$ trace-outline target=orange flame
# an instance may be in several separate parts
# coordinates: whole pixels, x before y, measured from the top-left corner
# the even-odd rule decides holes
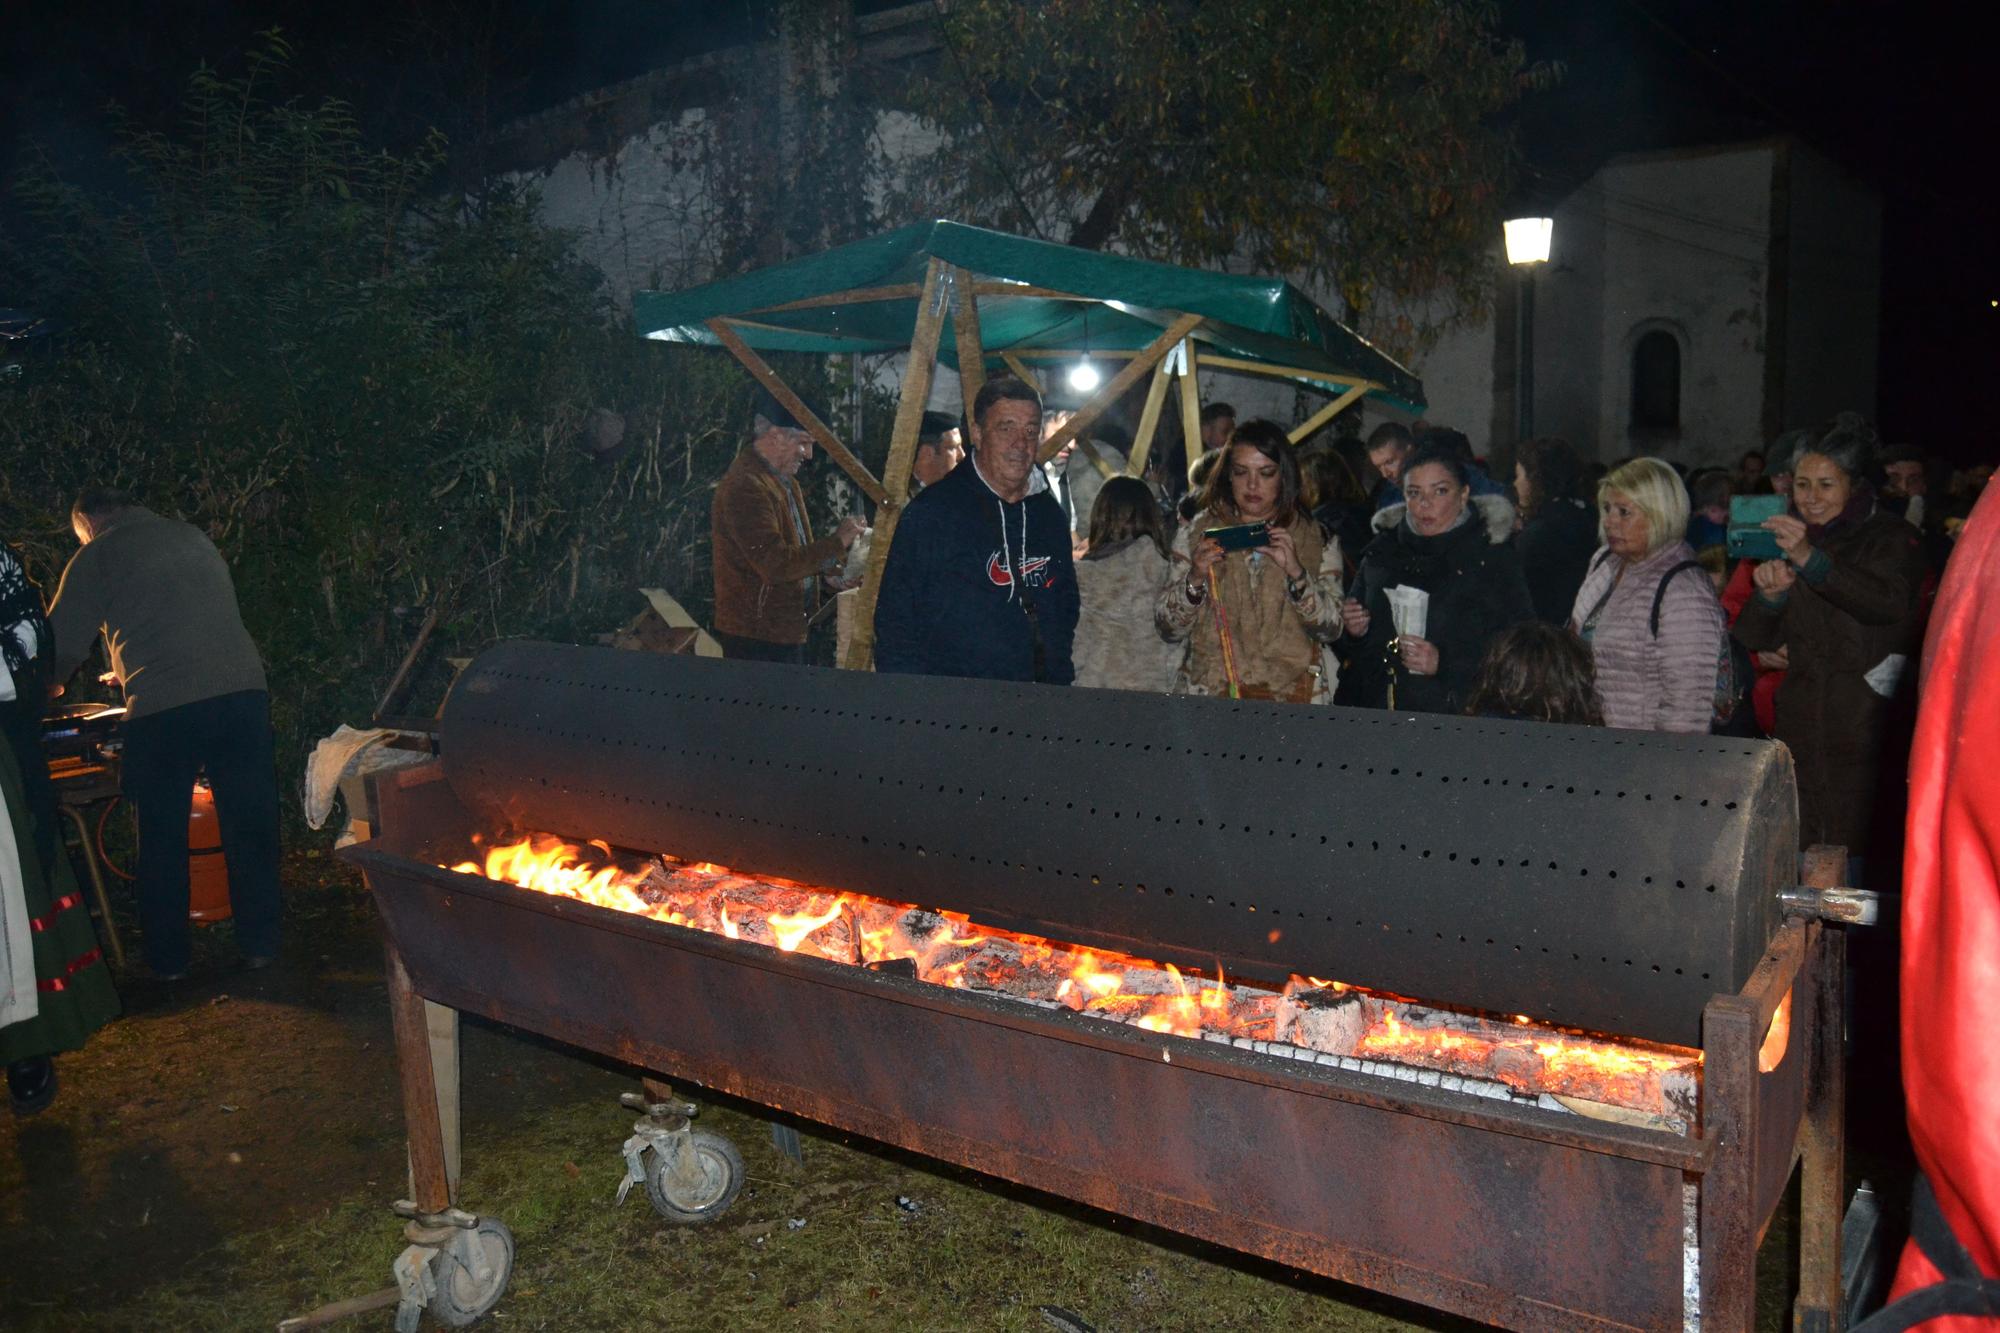
[[[1186,977],[1176,966],[974,925],[964,912],[936,912],[921,929],[908,906],[776,879],[745,877],[715,863],[674,861],[627,870],[603,839],[579,846],[540,833],[486,850],[482,861],[462,861],[450,869],[738,940],[749,938],[795,953],[846,914],[854,949],[840,957],[872,962],[908,958],[921,979],[947,988],[992,987],[1047,996],[1072,1009],[1130,1023],[1143,1030],[1196,1038],[1206,1033],[1276,1039],[1272,992],[1253,986],[1232,986],[1219,965],[1213,980]],[[1476,1030],[1406,1022],[1397,1009],[1412,1000],[1316,977],[1294,976],[1286,993],[1310,990],[1364,997],[1376,1019],[1347,1054],[1453,1070],[1541,1090],[1570,1091],[1605,1101],[1657,1092],[1664,1071],[1700,1063],[1700,1052],[1644,1049],[1535,1026],[1526,1015],[1512,1015]],[[1764,1057],[1784,1054],[1790,999],[1775,1016]]]

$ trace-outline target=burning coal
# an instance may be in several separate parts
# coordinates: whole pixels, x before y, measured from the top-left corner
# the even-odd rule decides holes
[[[604,842],[578,845],[540,834],[487,849],[481,861],[464,860],[450,869],[734,939],[858,966],[902,972],[930,983],[1054,1005],[1161,1033],[1263,1046],[1309,1059],[1312,1052],[1366,1062],[1426,1069],[1559,1099],[1572,1109],[1618,1108],[1683,1128],[1696,1123],[1700,1052],[1606,1040],[1533,1023],[1525,1017],[1504,1021],[1442,1009],[1317,978],[1293,976],[1281,990],[1184,972],[1172,965],[979,926],[960,913],[937,912],[854,893],[741,875],[714,864],[662,858],[630,867]]]

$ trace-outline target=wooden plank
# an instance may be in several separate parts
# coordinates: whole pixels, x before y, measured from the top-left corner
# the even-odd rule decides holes
[[[385,945],[385,967],[406,1128],[412,1200],[420,1213],[440,1213],[452,1204],[439,1111],[438,1093],[423,1001],[415,992],[399,952],[392,941]]]
[[[1202,321],[1203,317],[1195,314],[1181,314],[1151,343],[1107,381],[1094,397],[1043,443],[1039,457],[1044,462],[1071,441],[1090,429],[1118,399],[1148,371],[1155,366]]]
[[[980,329],[976,290],[970,274],[962,269],[953,269],[954,302],[952,318],[961,386],[963,415],[970,422],[973,405],[984,382],[984,355]]]
[[[1199,391],[1196,376],[1198,368],[1195,347],[1191,339],[1187,346],[1185,360],[1180,379],[1180,402],[1188,478],[1192,483],[1194,470],[1202,452]]]
[[[890,491],[878,512],[854,621],[854,632],[843,667],[854,671],[872,668],[874,637],[873,619],[882,577],[895,532],[906,501],[919,430],[930,390],[943,323],[943,262],[934,257],[929,260],[910,353],[903,381],[885,470],[889,479]]]
[[[1008,297],[1018,297],[1098,303],[1098,299],[1047,288],[1022,284],[985,280],[971,282],[971,289],[977,296]]]
[[[1288,432],[1289,441],[1295,445],[1328,423],[1336,416],[1361,398],[1368,390],[1368,385],[1355,385]]]
[[[449,1195],[454,1204],[458,1202],[461,1174],[461,1129],[459,1027],[459,1012],[454,1009],[425,999],[423,1006],[436,1092],[445,1170]]]
[[[1122,360],[1145,356],[1144,349],[1022,348],[1018,348],[1002,355],[1012,355],[1023,359],[1050,360],[1081,358],[1087,354],[1095,360]]]
[[[1172,380],[1165,359],[1155,368],[1145,401],[1126,472],[1130,476],[1143,477],[1152,444],[1157,428],[1167,390]]]
[[[1006,351],[1001,353],[1002,360],[1016,376],[1036,389],[1039,394],[1044,391],[1039,374],[1024,363],[1016,352]]]
[[[1345,388],[1361,383],[1373,388],[1381,388],[1375,382],[1320,371],[1270,364],[1238,357],[1210,353],[1203,356],[1203,364],[1213,368],[1278,378],[1310,380],[1320,384]]]
[[[869,288],[852,289],[836,293],[824,294],[744,312],[746,314],[771,314],[799,310],[917,298],[921,293],[920,285],[912,283]]]
[[[729,321],[714,318],[707,326],[765,388],[798,419],[806,431],[878,506],[886,500],[887,494],[882,484],[756,352],[737,333]]]

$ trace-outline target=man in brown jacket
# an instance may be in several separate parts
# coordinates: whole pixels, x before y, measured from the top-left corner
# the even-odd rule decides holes
[[[803,664],[808,622],[818,602],[817,579],[835,570],[843,556],[867,525],[858,517],[843,518],[834,535],[814,540],[797,472],[812,453],[812,439],[778,403],[767,399],[758,409],[751,436],[717,486],[711,513],[716,636],[728,657]]]

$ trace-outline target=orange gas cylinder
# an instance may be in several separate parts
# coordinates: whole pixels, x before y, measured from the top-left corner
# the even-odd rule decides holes
[[[190,865],[190,919],[197,922],[206,923],[227,919],[231,914],[227,871],[212,791],[206,781],[198,781],[194,788],[188,838]]]

